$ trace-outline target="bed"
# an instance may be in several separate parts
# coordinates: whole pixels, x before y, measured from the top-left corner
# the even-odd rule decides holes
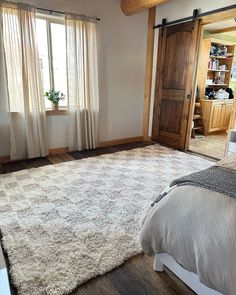
[[[176,180],[160,195],[147,212],[142,222],[142,229],[140,238],[142,247],[146,254],[154,257],[153,269],[157,271],[163,271],[163,264],[173,272],[193,290],[200,295],[232,295],[236,294],[236,220],[236,154],[232,156],[221,161],[214,166],[199,173],[195,173],[189,176]]]

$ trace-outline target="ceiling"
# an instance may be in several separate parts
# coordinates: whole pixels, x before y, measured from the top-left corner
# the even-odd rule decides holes
[[[215,31],[227,28],[234,27],[235,27],[235,31],[225,32],[223,33],[232,36],[236,36],[236,21],[234,19],[230,19],[230,20],[223,21],[211,24],[209,24],[204,26],[204,30],[208,31],[213,33]]]

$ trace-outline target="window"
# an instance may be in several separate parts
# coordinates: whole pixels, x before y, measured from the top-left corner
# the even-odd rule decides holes
[[[65,29],[65,25],[61,23],[47,19],[37,18],[36,23],[36,34],[39,52],[40,63],[43,85],[44,93],[50,89],[58,90],[64,93],[65,97],[65,101],[60,101],[60,107],[67,107],[67,86],[66,63],[66,50]],[[51,109],[51,103],[45,98],[45,105],[46,109]]]

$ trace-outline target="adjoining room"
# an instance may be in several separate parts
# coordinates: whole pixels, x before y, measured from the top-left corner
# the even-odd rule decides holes
[[[205,25],[199,55],[198,70],[196,99],[193,117],[193,127],[191,133],[191,138],[189,150],[218,159],[221,159],[230,152],[236,151],[236,150],[228,150],[227,138],[229,129],[233,127],[231,117],[235,103],[234,101],[236,85],[236,24],[234,18],[229,20]]]

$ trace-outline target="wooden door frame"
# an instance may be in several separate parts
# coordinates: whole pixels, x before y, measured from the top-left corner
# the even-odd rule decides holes
[[[211,24],[217,22],[223,21],[234,18],[236,17],[236,8],[225,11],[216,13],[202,17],[201,19],[199,31],[198,49],[198,56],[196,65],[196,69],[195,80],[193,88],[194,92],[193,91],[193,96],[190,107],[190,111],[188,125],[187,136],[186,140],[185,151],[189,150],[190,142],[191,138],[191,134],[193,117],[196,98],[196,91],[198,78],[199,62],[201,43],[202,45],[204,26],[207,24]]]
[[[145,81],[144,105],[143,124],[143,139],[146,141],[150,140],[149,136],[148,135],[149,130],[150,112],[152,86],[153,70],[154,52],[154,48],[155,32],[153,28],[155,24],[156,14],[156,7],[154,7],[149,9],[148,14],[148,26],[147,39],[146,60]]]

